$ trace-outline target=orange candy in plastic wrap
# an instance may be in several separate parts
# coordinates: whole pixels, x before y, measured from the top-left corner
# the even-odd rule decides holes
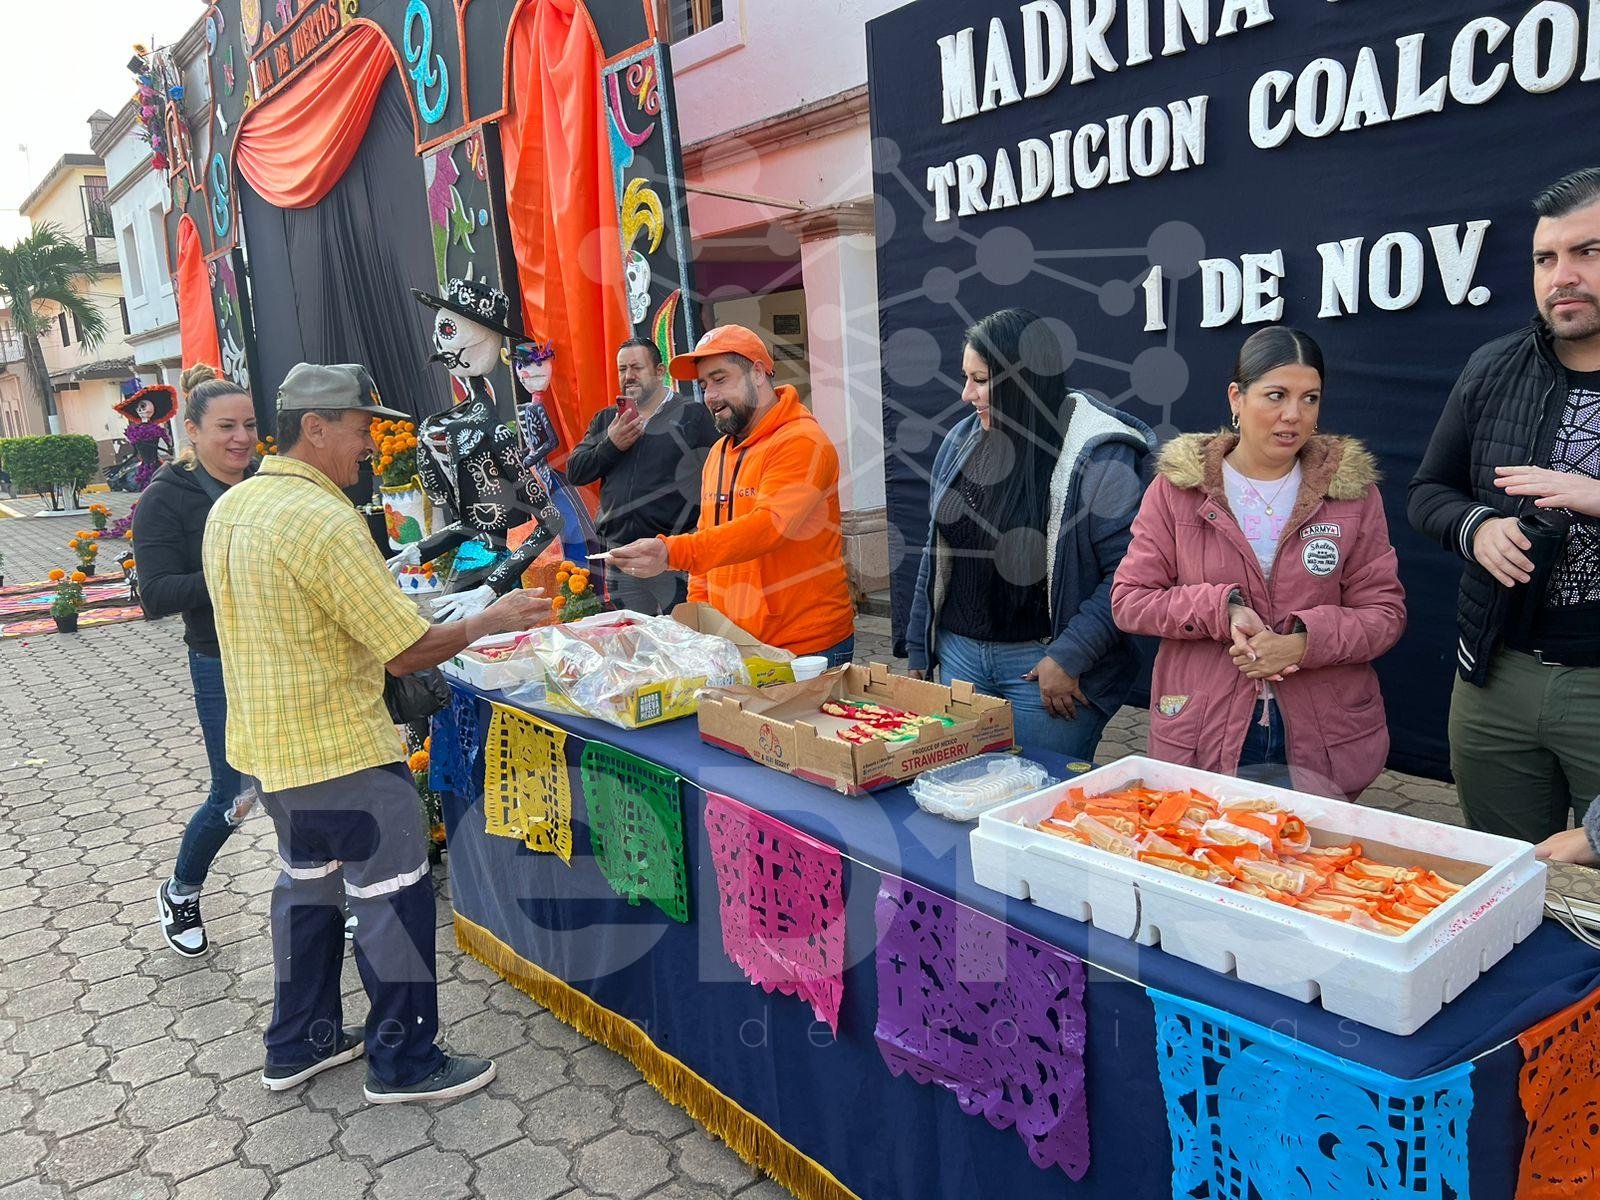
[[[1365,857],[1361,844],[1313,847],[1310,830],[1300,817],[1265,797],[1221,802],[1197,790],[1163,791],[1136,785],[1092,797],[1076,786],[1038,826],[1041,831],[1156,867],[1380,933],[1402,935],[1460,889],[1432,871],[1384,864]]]

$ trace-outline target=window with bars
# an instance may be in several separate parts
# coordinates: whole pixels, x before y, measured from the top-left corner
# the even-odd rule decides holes
[[[107,180],[103,177],[87,177],[81,190],[86,231],[89,236],[96,238],[113,238],[112,218],[107,201]]]
[[[724,0],[659,0],[662,19],[658,22],[660,31],[666,41],[670,43],[678,42],[707,29],[723,20]]]

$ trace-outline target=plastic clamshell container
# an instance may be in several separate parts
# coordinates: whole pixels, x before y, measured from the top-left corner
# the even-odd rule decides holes
[[[956,821],[974,821],[984,812],[1008,801],[1043,788],[1054,781],[1039,763],[1007,753],[989,753],[925,772],[908,786],[920,809]]]
[[[1397,1035],[1411,1035],[1536,929],[1542,920],[1546,872],[1527,843],[1140,757],[1132,756],[984,813],[970,837],[976,882],[1060,914],[1303,1002],[1319,1002],[1330,1012]],[[1356,841],[1384,847],[1395,858],[1431,867],[1456,883],[1471,877],[1458,893],[1400,937],[1366,930],[1069,841],[1032,828],[1074,787],[1091,796],[1119,790],[1138,781],[1159,791],[1193,787],[1220,801],[1266,796],[1303,817],[1320,844]]]

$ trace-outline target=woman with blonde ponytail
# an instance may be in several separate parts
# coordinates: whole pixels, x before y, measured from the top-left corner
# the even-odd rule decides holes
[[[200,915],[199,892],[220,848],[248,810],[254,796],[225,758],[226,696],[212,608],[202,569],[201,549],[206,520],[216,499],[251,473],[257,439],[257,422],[252,398],[213,367],[197,363],[182,374],[184,424],[189,443],[180,460],[163,468],[150,482],[138,504],[133,525],[136,565],[147,618],[182,615],[197,712],[211,771],[211,791],[188,821],[172,876],[158,887],[157,903],[163,936],[174,951],[193,958],[209,948]]]

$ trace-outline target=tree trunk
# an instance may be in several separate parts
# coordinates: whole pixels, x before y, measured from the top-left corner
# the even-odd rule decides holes
[[[50,382],[48,368],[44,358],[39,336],[27,334],[19,329],[18,334],[23,344],[26,367],[44,419],[43,433],[48,434],[56,431],[51,428],[51,419],[57,414],[53,389]]]

